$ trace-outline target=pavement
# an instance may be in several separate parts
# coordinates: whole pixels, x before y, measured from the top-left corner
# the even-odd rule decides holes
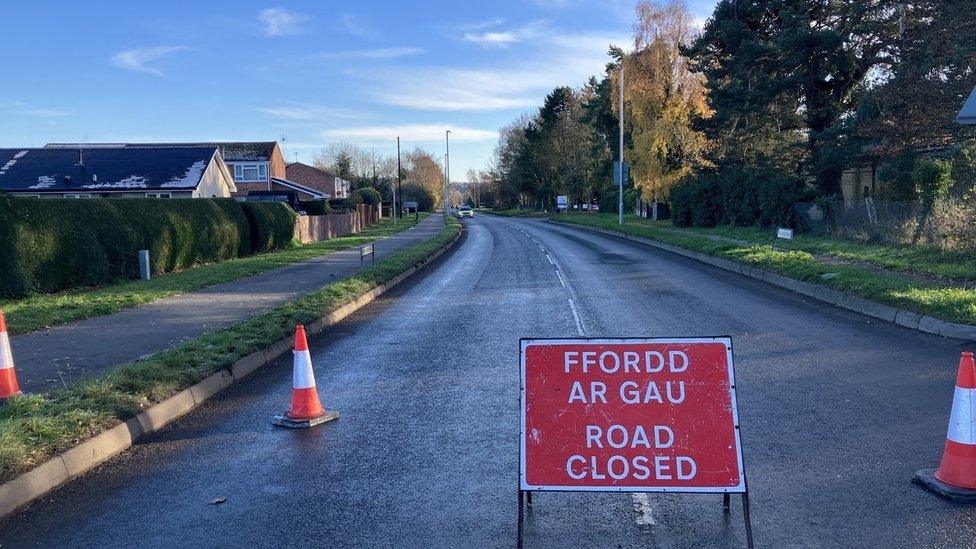
[[[976,536],[976,507],[948,502],[909,483],[916,468],[937,466],[944,440],[959,353],[973,345],[909,330],[838,309],[753,280],[639,244],[540,221],[478,217],[468,222],[464,240],[429,270],[310,342],[318,386],[325,407],[340,410],[341,419],[307,431],[290,431],[271,426],[272,415],[287,408],[291,381],[290,360],[283,360],[222,393],[178,421],[24,511],[0,521],[2,547],[250,546],[401,547],[513,547],[515,542],[518,436],[518,337],[731,335],[735,345],[737,396],[757,547],[974,547]],[[731,515],[722,513],[721,496],[702,494],[539,493],[527,518],[526,547],[744,547],[739,499],[733,497]]]
[[[24,392],[39,392],[52,389],[103,373],[144,356],[173,347],[210,331],[223,328],[353,274],[363,267],[358,246],[257,275],[162,299],[110,315],[87,319],[10,338],[19,384]],[[443,216],[432,215],[411,229],[375,241],[376,261],[433,237],[443,226]]]

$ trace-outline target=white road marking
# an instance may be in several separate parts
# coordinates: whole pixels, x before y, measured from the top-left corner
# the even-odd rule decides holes
[[[552,256],[548,254],[546,250],[538,240],[534,238],[521,228],[509,225],[522,233],[529,238],[535,243],[537,243],[551,264],[556,267],[555,271],[562,286],[567,289],[569,296],[568,302],[575,321],[579,336],[585,337],[585,329],[575,301],[575,291],[565,280],[560,271],[559,266]],[[635,493],[631,494],[636,515],[635,520],[636,524],[640,525],[653,526],[657,524],[653,516],[653,507],[647,494],[645,493]]]
[[[653,509],[646,493],[632,493],[632,497],[634,504],[634,508],[637,513],[637,516],[635,520],[638,525],[657,525],[653,517]]]

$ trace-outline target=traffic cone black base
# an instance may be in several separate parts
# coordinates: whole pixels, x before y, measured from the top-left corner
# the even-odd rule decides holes
[[[935,477],[936,469],[923,469],[916,472],[912,480],[914,482],[921,485],[942,496],[953,501],[967,503],[976,503],[976,489],[972,489],[951,485],[941,481]]]
[[[339,411],[325,410],[324,414],[317,417],[305,419],[291,419],[286,413],[274,415],[273,424],[278,426],[296,429],[307,428],[313,427],[339,418]]]

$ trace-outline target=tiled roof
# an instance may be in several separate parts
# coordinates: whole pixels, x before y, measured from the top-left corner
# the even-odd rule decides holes
[[[198,147],[215,147],[219,149],[224,160],[229,162],[240,161],[271,161],[277,141],[269,141],[267,142],[211,142],[189,143],[60,143],[48,143],[44,148],[61,148],[76,149],[80,147],[93,148],[175,148]]]
[[[147,148],[126,147],[122,148],[24,148],[0,149],[0,190],[39,192],[95,192],[137,190],[191,190],[196,188],[217,151],[216,147],[195,147]]]
[[[336,190],[335,182],[337,177],[324,170],[298,162],[286,165],[286,175],[287,179],[331,196],[335,195]]]

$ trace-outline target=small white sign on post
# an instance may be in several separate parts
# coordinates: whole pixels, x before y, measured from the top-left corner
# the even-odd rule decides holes
[[[562,211],[568,209],[568,197],[564,195],[558,195],[557,198],[557,209]]]
[[[787,239],[792,240],[794,234],[792,229],[783,228],[779,228],[777,232],[777,238],[783,239]]]

